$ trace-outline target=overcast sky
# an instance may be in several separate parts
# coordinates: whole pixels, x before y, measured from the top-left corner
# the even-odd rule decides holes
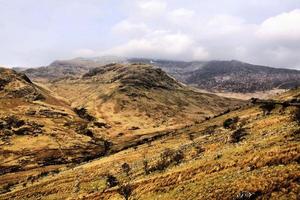
[[[228,60],[235,59],[248,62],[279,67],[300,68],[300,0],[184,0],[0,0],[0,65],[32,67],[36,66],[47,65],[55,59],[67,59],[75,57],[92,57],[104,55],[112,55],[132,57],[140,57],[185,60],[206,60],[217,59]]]

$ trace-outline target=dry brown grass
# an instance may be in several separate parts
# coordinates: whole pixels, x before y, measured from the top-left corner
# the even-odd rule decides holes
[[[49,118],[26,116],[26,119],[45,124],[45,134],[36,137],[32,136],[12,137],[9,145],[1,146],[2,159],[14,166],[22,157],[34,161],[26,166],[26,170],[0,176],[0,183],[2,188],[8,191],[0,196],[1,199],[124,199],[120,194],[120,186],[110,188],[106,187],[106,177],[108,173],[117,177],[119,181],[125,185],[129,182],[133,190],[130,199],[179,199],[236,199],[243,194],[252,194],[258,199],[297,199],[300,193],[300,165],[299,124],[292,118],[295,108],[291,107],[283,109],[277,105],[269,115],[264,115],[258,106],[248,106],[208,120],[202,121],[192,117],[182,118],[182,124],[178,127],[162,123],[154,128],[155,118],[144,117],[164,110],[159,107],[155,109],[149,105],[147,98],[140,98],[134,104],[123,104],[130,99],[121,93],[114,93],[118,84],[110,84],[100,85],[89,82],[73,82],[74,80],[65,80],[54,84],[50,88],[69,99],[72,106],[68,106],[67,100],[58,105],[59,98],[47,102],[41,101],[32,103],[16,99],[12,101],[7,101],[0,99],[0,116],[11,113],[21,118],[25,117],[24,113],[28,108],[40,110],[40,106],[67,112],[69,117]],[[90,138],[86,136],[77,134],[73,126],[69,127],[64,126],[65,122],[86,123],[70,109],[83,104],[87,107],[90,114],[112,126],[111,128],[97,128],[88,123],[88,128],[94,131],[95,135],[109,137],[114,143],[112,154],[104,156],[98,159],[73,165],[68,164],[44,166],[36,166],[33,158],[45,158],[52,154],[71,159],[79,155],[88,155],[94,152],[83,153],[81,148],[89,145]],[[156,166],[161,158],[161,153],[167,149],[183,152],[184,157],[181,163],[171,162],[162,170],[152,170],[149,174],[144,171],[144,159],[148,162],[150,168]],[[176,93],[177,89],[174,93],[151,91],[145,95],[149,97],[162,98],[153,103],[175,104],[167,113],[162,112],[157,114],[158,119],[167,114],[179,112],[176,105],[185,93]],[[198,99],[194,96],[187,96],[192,106],[184,107],[189,114],[199,102],[203,105],[213,102],[214,96],[205,95]],[[230,139],[235,131],[241,127],[246,133],[241,140],[233,142]],[[227,129],[223,128],[223,124],[226,119],[240,117],[233,128]],[[125,175],[121,166],[126,162],[131,167],[130,175]],[[32,157],[26,158],[22,153],[30,151],[37,153]],[[175,95],[171,102],[162,94]],[[284,94],[284,98],[297,95],[295,91],[290,94]],[[54,98],[54,95],[44,88],[44,93]],[[138,124],[141,129],[133,130],[127,130]],[[192,114],[202,116],[206,111],[199,113],[200,109]],[[140,113],[139,106],[149,113]],[[106,95],[112,97],[104,100]],[[202,100],[204,96],[211,99]],[[55,152],[49,151],[56,148]],[[212,109],[208,106],[208,112]],[[222,104],[210,105],[217,106]]]
[[[243,110],[239,110],[199,124],[184,128],[175,130],[173,134],[148,144],[139,145],[136,150],[132,148],[104,158],[64,171],[53,177],[47,177],[40,181],[23,189],[17,190],[4,198],[15,196],[17,200],[29,194],[28,199],[35,199],[39,194],[43,194],[45,199],[63,199],[68,197],[90,199],[123,199],[118,193],[118,187],[105,190],[105,173],[110,172],[121,180],[124,176],[120,166],[125,162],[130,164],[132,176],[133,198],[140,199],[233,199],[241,192],[248,192],[258,195],[258,199],[296,199],[300,191],[299,181],[300,175],[300,146],[291,133],[299,128],[298,124],[292,121],[288,110],[283,115],[276,111],[265,117],[257,107],[251,107]],[[182,164],[169,166],[165,171],[155,171],[147,176],[143,169],[143,158],[149,159],[149,165],[154,165],[159,158],[161,152],[166,148],[177,149],[183,149],[185,157]],[[236,144],[228,143],[228,137],[233,130],[222,129],[223,120],[239,115],[241,119],[246,117],[247,121],[244,126],[248,133],[244,140]],[[198,157],[192,156],[195,145],[201,145],[204,150]],[[213,134],[202,132],[213,125],[217,126]],[[73,189],[75,180],[80,182],[79,192],[74,193]],[[189,140],[188,133],[193,133],[195,137],[194,141]]]

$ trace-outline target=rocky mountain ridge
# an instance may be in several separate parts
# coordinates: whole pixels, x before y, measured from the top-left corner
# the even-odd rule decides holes
[[[66,60],[56,61],[46,67],[28,69],[24,71],[28,76],[34,80],[45,81],[53,80],[68,77],[79,77],[88,72],[90,69],[100,67],[106,64],[113,63],[127,64],[142,63],[156,66],[156,67],[160,68],[176,79],[186,84],[205,90],[213,92],[224,92],[247,93],[251,93],[264,91],[268,91],[276,89],[290,89],[300,85],[300,71],[289,69],[282,69],[250,64],[234,60],[228,61],[194,61],[190,62],[153,59],[133,58],[122,58],[114,57],[110,58],[104,57],[103,60],[100,56],[99,58],[78,58],[70,60]]]

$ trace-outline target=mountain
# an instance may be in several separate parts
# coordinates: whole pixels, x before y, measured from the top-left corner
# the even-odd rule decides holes
[[[139,64],[110,64],[96,68],[92,68],[80,77],[67,77],[41,83],[34,83],[24,74],[10,69],[0,68],[0,180],[0,193],[6,193],[18,186],[19,183],[33,183],[45,176],[53,175],[64,169],[84,163],[103,156],[112,154],[162,136],[160,132],[178,127],[187,126],[223,112],[228,109],[243,105],[242,101],[221,97],[211,94],[200,93],[178,82],[160,69],[149,65]]]
[[[88,121],[80,117],[73,110],[67,102],[56,96],[47,89],[39,85],[32,83],[30,79],[25,75],[14,71],[10,69],[0,68],[0,165],[0,185],[4,186],[8,179],[13,182],[26,179],[28,174],[37,174],[36,170],[41,168],[52,171],[68,164],[83,162],[106,153],[106,140],[100,135],[92,135],[92,130],[87,128]],[[19,177],[10,175],[18,173]]]
[[[112,135],[117,135],[121,134],[129,137],[133,137],[132,133],[145,134],[145,131],[152,131],[163,128],[183,125],[191,123],[196,120],[200,121],[243,103],[237,100],[220,97],[213,94],[200,93],[187,86],[180,83],[160,69],[146,64],[109,64],[101,67],[92,69],[80,78],[67,78],[49,82],[47,86],[59,95],[69,100],[73,108],[78,107],[86,108],[89,113],[97,119],[111,128],[104,131]]]
[[[288,69],[282,69],[250,64],[234,60],[228,61],[194,61],[190,62],[162,60],[153,59],[133,58],[105,57],[100,57],[98,58],[79,58],[68,60],[56,61],[46,67],[28,69],[24,71],[28,76],[34,80],[53,80],[66,77],[79,77],[88,72],[92,68],[99,67],[109,63],[118,63],[122,64],[135,63],[143,63],[153,65],[160,68],[178,80],[186,84],[197,87],[201,89],[214,92],[252,93],[277,89],[290,89],[300,85],[300,71]]]
[[[130,62],[137,62],[150,63],[161,68],[179,80],[187,84],[195,86],[201,89],[212,91],[218,91],[244,93],[248,93],[262,91],[266,91],[274,89],[290,89],[300,85],[300,71],[296,70],[275,68],[257,65],[254,65],[234,60],[228,61],[189,62],[143,59],[131,59]]]
[[[105,56],[106,57],[96,58],[91,58],[87,59],[83,58],[76,58],[69,60],[57,60],[51,63],[50,65],[42,67],[25,69],[26,70],[20,69],[18,69],[18,71],[22,71],[26,74],[32,79],[40,81],[46,81],[67,77],[79,77],[89,71],[89,69],[105,65],[111,63],[116,62],[120,63],[125,62],[122,58]]]
[[[290,104],[291,100],[300,97],[300,89],[294,89],[277,97],[281,102],[274,103],[271,99],[262,104],[253,100],[253,104],[214,117],[201,122],[197,122],[188,126],[158,131],[155,137],[147,138],[146,143],[137,143],[131,147],[88,163],[84,163],[79,166],[60,169],[57,174],[47,173],[34,177],[33,181],[21,179],[13,184],[11,179],[6,179],[7,183],[12,183],[8,188],[12,191],[1,195],[0,199],[97,199],[141,199],[145,200],[156,199],[164,200],[203,199],[245,200],[254,199],[298,199],[300,191],[300,167],[299,163],[300,157],[299,135],[300,125],[300,106]],[[20,176],[18,173],[11,176]],[[94,76],[95,72],[88,74]],[[95,80],[101,77],[95,76]],[[181,87],[177,84],[175,88]]]

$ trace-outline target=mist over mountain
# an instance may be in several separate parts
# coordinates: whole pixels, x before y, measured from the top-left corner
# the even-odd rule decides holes
[[[161,68],[184,83],[192,85],[202,89],[213,91],[220,91],[244,93],[262,91],[266,91],[274,89],[290,89],[300,85],[300,71],[289,69],[266,67],[268,66],[255,65],[234,60],[228,61],[207,61],[199,62],[201,61],[190,62],[174,61],[139,59],[131,59],[132,62],[142,62],[151,63]]]
[[[215,92],[225,92],[250,93],[264,91],[268,91],[276,89],[290,89],[300,85],[300,71],[283,68],[275,68],[259,65],[255,65],[234,60],[228,61],[194,61],[190,62],[153,59],[133,58],[111,57],[99,57],[97,58],[77,58],[70,60],[65,60],[55,61],[48,66],[44,67],[27,69],[23,71],[30,77],[34,79],[44,79],[53,80],[65,77],[79,77],[86,73],[91,69],[96,67],[100,67],[106,64],[113,63],[141,63],[150,64],[160,68],[178,80],[186,84],[205,90]]]

